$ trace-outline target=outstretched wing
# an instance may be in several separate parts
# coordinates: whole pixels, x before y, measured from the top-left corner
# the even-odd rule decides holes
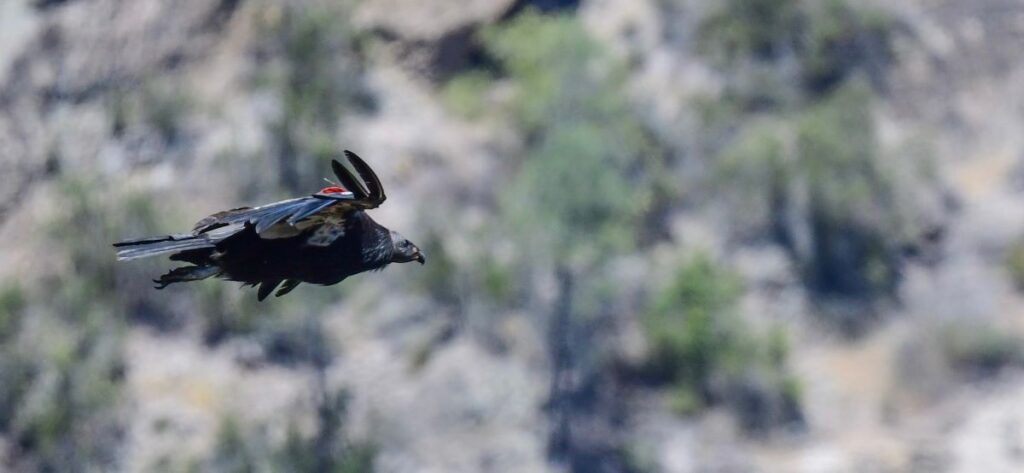
[[[251,226],[262,239],[293,237],[316,227],[305,243],[315,246],[328,246],[344,234],[346,221],[353,212],[377,207],[386,199],[380,181],[372,170],[358,155],[346,150],[345,155],[354,172],[337,160],[332,162],[332,168],[344,187],[329,187],[309,196],[274,203],[253,208],[243,207],[217,213],[203,219],[196,224],[191,233],[162,236],[122,241],[115,244],[119,260],[140,258],[197,249],[214,248],[221,241]]]
[[[327,246],[342,235],[346,218],[354,211],[374,208],[380,205],[386,198],[379,179],[369,166],[356,154],[346,150],[344,154],[358,176],[337,160],[332,160],[332,168],[343,187],[329,187],[309,196],[274,203],[252,208],[240,208],[214,214],[198,222],[193,230],[193,234],[224,238],[244,229],[246,225],[252,225],[257,234],[264,238],[278,238],[294,236],[314,226],[320,226],[309,240],[310,245]]]
[[[227,227],[235,227],[242,228],[246,223],[254,226],[256,232],[262,236],[267,235],[269,230],[276,225],[281,224],[292,227],[300,227],[300,222],[314,224],[314,216],[323,216],[330,207],[336,207],[333,213],[340,212],[348,212],[356,208],[346,198],[351,199],[353,194],[347,191],[340,197],[323,198],[322,192],[310,196],[286,200],[252,208],[241,208],[217,213],[205,218],[196,224],[193,230],[193,234],[202,234],[227,231]]]

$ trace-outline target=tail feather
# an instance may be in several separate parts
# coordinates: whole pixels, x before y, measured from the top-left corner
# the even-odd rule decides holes
[[[183,251],[215,247],[215,242],[210,240],[204,235],[179,234],[122,241],[112,245],[117,248],[117,260],[129,260]]]

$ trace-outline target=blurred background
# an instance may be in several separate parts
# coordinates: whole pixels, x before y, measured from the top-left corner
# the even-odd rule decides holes
[[[0,0],[0,472],[1024,472],[1024,8],[1024,2],[1009,0],[351,0]],[[397,265],[325,288],[303,285],[286,297],[257,304],[255,291],[217,280],[152,290],[150,280],[172,266],[165,260],[116,263],[111,241],[186,230],[209,212],[315,192],[342,148],[356,150],[379,172],[390,198],[373,216],[425,248],[428,265]]]

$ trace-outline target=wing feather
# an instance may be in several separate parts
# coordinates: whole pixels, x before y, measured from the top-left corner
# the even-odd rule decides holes
[[[344,154],[366,185],[365,189],[368,191],[368,196],[373,206],[367,208],[375,208],[385,201],[386,197],[379,179],[376,174],[366,162],[352,151],[345,150]]]
[[[336,201],[318,199],[308,203],[302,208],[293,213],[287,220],[287,224],[294,226],[300,221],[308,217],[319,213],[336,204]]]
[[[252,224],[258,234],[264,235],[272,227],[283,223],[293,227],[306,220],[328,211],[330,215],[342,218],[352,211],[357,210],[353,203],[352,193],[342,194],[331,194],[328,199],[316,194],[311,196],[287,200],[253,208],[241,208],[212,215],[198,222],[193,233],[197,235],[218,232],[221,239],[244,229],[244,224]]]
[[[358,199],[361,200],[368,198],[370,194],[366,187],[341,163],[333,159],[331,163],[332,169],[342,186],[356,194]]]
[[[346,149],[344,153],[353,170],[336,160],[332,160],[332,168],[345,190],[341,192],[323,192],[255,207],[243,207],[216,213],[199,221],[193,229],[192,235],[203,235],[210,240],[216,242],[242,231],[248,225],[252,225],[257,234],[264,238],[277,238],[296,235],[313,225],[330,227],[319,231],[310,243],[317,245],[328,245],[344,233],[344,222],[353,211],[378,207],[386,198],[379,179],[371,168],[356,154]]]

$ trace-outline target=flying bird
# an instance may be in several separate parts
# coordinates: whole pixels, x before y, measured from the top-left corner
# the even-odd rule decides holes
[[[174,283],[200,280],[216,277],[259,287],[258,298],[261,302],[277,288],[276,296],[283,296],[302,283],[333,285],[350,276],[367,271],[381,269],[391,263],[425,262],[425,256],[419,248],[401,235],[378,224],[365,211],[382,205],[386,197],[379,179],[370,167],[355,153],[346,150],[344,154],[355,173],[337,160],[332,160],[332,169],[340,182],[311,195],[255,207],[243,207],[216,213],[200,220],[190,233],[176,234],[115,242],[118,261],[170,254],[170,260],[190,263],[171,270],[154,281],[158,290]]]

